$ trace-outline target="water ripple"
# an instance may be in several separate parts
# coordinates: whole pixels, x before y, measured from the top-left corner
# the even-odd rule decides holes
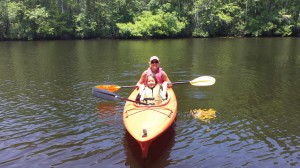
[[[75,85],[70,89],[60,89],[51,83],[47,82],[43,84],[44,89],[40,89],[35,82],[30,82],[27,86],[23,83],[23,87],[18,87],[18,89],[10,89],[19,84],[7,81],[10,85],[2,85],[1,87],[11,91],[6,93],[1,89],[0,108],[5,112],[0,113],[1,121],[0,125],[1,133],[0,140],[5,142],[0,144],[0,152],[7,154],[0,158],[0,164],[4,166],[22,166],[22,162],[27,161],[25,163],[39,166],[52,164],[54,166],[63,165],[68,162],[88,158],[98,153],[102,155],[107,151],[104,160],[108,159],[121,151],[119,137],[123,130],[116,130],[115,126],[122,128],[121,118],[119,106],[115,104],[110,106],[115,108],[101,108],[99,112],[91,113],[91,107],[95,105],[80,97],[86,97],[87,92],[83,91],[86,87],[86,83],[80,83]],[[57,95],[49,99],[49,95],[53,95],[53,90]],[[80,90],[80,92],[75,92],[72,90]]]
[[[299,40],[294,38],[274,39],[239,39],[207,39],[145,40],[106,40],[31,42],[5,42],[0,44],[2,48],[0,74],[0,167],[142,167],[220,167],[224,168],[239,167],[300,167],[299,102],[299,64],[295,64],[299,59],[297,47]],[[157,49],[164,69],[168,74],[172,81],[185,81],[207,74],[216,76],[217,82],[211,87],[198,87],[187,85],[174,85],[173,88],[177,95],[178,109],[176,125],[172,132],[153,142],[148,159],[142,159],[139,145],[124,129],[122,121],[122,112],[125,101],[111,102],[96,98],[91,95],[91,88],[96,85],[105,84],[134,85],[141,72],[147,67],[148,55],[153,55],[153,48]],[[207,123],[194,119],[190,113],[190,109],[211,108],[217,111],[216,118]],[[133,89],[123,89],[115,93],[126,98]],[[274,48],[274,44],[280,48],[279,52]],[[71,51],[67,55],[65,51]]]
[[[201,123],[201,126],[195,126],[194,122],[182,124],[183,127],[177,128],[177,132],[179,132],[176,136],[176,144],[173,149],[175,151],[176,155],[175,163],[179,163],[183,160],[189,160],[196,164],[212,167],[216,166],[219,167],[226,167],[236,165],[251,166],[262,162],[266,165],[277,165],[280,167],[283,160],[279,161],[275,161],[283,157],[283,158],[291,161],[285,163],[293,166],[298,164],[297,159],[299,155],[299,148],[295,147],[295,145],[299,145],[299,141],[297,144],[288,145],[291,141],[295,142],[295,137],[282,137],[277,139],[269,138],[266,131],[269,131],[267,126],[262,127],[254,125],[254,121],[245,119],[243,120],[236,120],[235,122],[218,124],[211,124],[209,125]],[[226,164],[213,164],[216,163],[224,163],[224,160],[227,160]],[[210,151],[220,151],[216,152],[211,153]],[[289,146],[293,146],[293,151]],[[234,159],[242,157],[244,159]],[[187,151],[194,151],[191,153]],[[186,167],[188,164],[184,164]],[[231,162],[227,161],[231,160]]]

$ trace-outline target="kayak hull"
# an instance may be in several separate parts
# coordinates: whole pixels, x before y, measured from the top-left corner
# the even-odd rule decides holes
[[[173,123],[176,117],[177,109],[177,100],[174,92],[171,88],[167,88],[168,99],[161,104],[156,106],[154,105],[140,105],[136,103],[127,101],[124,107],[123,116],[123,122],[126,129],[131,135],[139,144],[141,148],[143,158],[146,158],[148,154],[149,148],[152,142],[170,127]],[[131,94],[128,99],[135,100],[139,92],[136,88]]]

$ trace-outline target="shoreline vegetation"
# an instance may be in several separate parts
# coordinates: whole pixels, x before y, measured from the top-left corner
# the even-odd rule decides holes
[[[0,4],[0,41],[13,40],[61,40],[84,39],[140,39],[163,38],[189,38],[232,37],[300,37],[300,0],[238,0],[234,1],[230,0],[193,0],[189,1],[171,0],[21,0],[2,0]]]

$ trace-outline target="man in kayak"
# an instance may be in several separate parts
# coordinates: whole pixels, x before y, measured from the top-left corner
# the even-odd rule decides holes
[[[150,105],[157,105],[161,104],[162,101],[166,100],[166,94],[165,96],[162,92],[162,86],[160,83],[159,85],[155,75],[153,74],[146,76],[147,79],[145,80],[147,80],[145,88],[143,89],[140,95],[140,101],[141,101]]]
[[[155,75],[158,82],[158,84],[162,85],[163,95],[167,95],[166,94],[167,87],[171,87],[172,84],[168,77],[168,75],[163,71],[161,67],[159,67],[159,59],[157,56],[153,56],[150,58],[149,67],[149,68],[143,72],[137,84],[136,85],[138,89],[139,87],[140,93],[144,90],[146,84],[146,80],[147,76],[153,74]]]

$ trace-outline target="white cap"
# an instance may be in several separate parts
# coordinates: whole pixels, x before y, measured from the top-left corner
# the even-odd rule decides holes
[[[159,58],[157,56],[153,56],[150,58],[150,63],[152,60],[156,60],[159,61]]]

